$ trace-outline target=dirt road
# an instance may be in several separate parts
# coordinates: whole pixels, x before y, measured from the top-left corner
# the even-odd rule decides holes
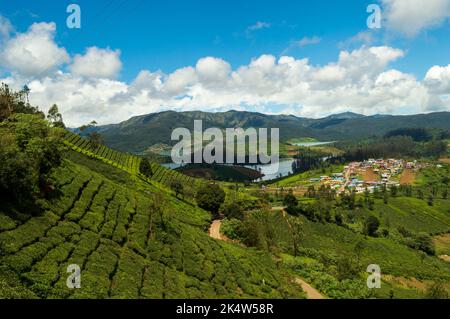
[[[209,236],[215,239],[220,240],[224,240],[220,232],[221,224],[221,220],[214,220],[211,225],[209,231]]]
[[[324,296],[314,288],[300,278],[296,278],[295,281],[298,284],[302,287],[303,291],[305,291],[306,294],[308,299],[314,299],[318,300],[320,299],[324,299]]]
[[[314,288],[310,285],[300,278],[296,277],[298,278],[295,278],[295,283],[301,286],[303,290],[306,294],[308,299],[324,299],[324,296]],[[214,220],[211,225],[209,231],[209,236],[215,239],[219,240],[228,241],[228,238],[220,233],[221,224],[221,220]],[[284,214],[284,207],[273,207],[272,210],[275,211],[283,211]]]

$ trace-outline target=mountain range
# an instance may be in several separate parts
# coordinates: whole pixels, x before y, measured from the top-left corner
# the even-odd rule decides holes
[[[194,120],[203,120],[203,129],[214,127],[222,129],[239,127],[246,128],[250,127],[261,128],[280,128],[280,141],[285,142],[292,138],[310,137],[320,140],[341,140],[365,138],[372,136],[382,136],[390,130],[401,128],[426,128],[450,130],[450,112],[439,112],[426,114],[406,115],[380,115],[366,116],[350,112],[335,114],[324,118],[316,119],[299,117],[292,115],[270,115],[252,112],[232,111],[217,113],[194,111],[185,112],[165,111],[166,112],[155,113],[133,117],[120,123],[101,126],[94,128],[103,136],[106,145],[122,151],[137,153],[141,153],[156,144],[173,145],[171,134],[175,128],[184,127],[192,131]]]

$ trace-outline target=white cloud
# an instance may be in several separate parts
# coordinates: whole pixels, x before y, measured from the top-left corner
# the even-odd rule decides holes
[[[371,45],[376,42],[375,31],[372,29],[368,30],[359,32],[355,35],[345,40],[338,43],[338,47],[341,48],[345,48],[353,45],[357,45],[360,46],[361,44],[366,45]]]
[[[0,63],[6,68],[13,72],[17,72],[23,76],[39,76],[47,74],[59,66],[69,61],[69,56],[64,48],[60,48],[54,41],[56,29],[55,23],[36,23],[31,25],[27,32],[18,34],[14,37],[9,39],[5,44],[0,53]]]
[[[410,37],[417,35],[420,31],[440,25],[450,17],[450,0],[381,0],[384,8],[383,12],[387,27],[390,29]]]
[[[200,78],[202,80],[206,82],[214,82],[223,81],[227,79],[231,70],[231,67],[229,63],[221,59],[212,57],[207,57],[199,60],[196,65],[196,71]]]
[[[0,15],[0,42],[8,39],[10,34],[13,30],[13,26],[12,25],[8,19]]]
[[[208,57],[200,59],[194,67],[190,66],[179,69],[169,74],[144,70],[129,84],[120,81],[102,78],[86,78],[76,74],[59,72],[47,77],[33,81],[30,85],[32,102],[45,108],[54,103],[58,104],[69,126],[76,126],[95,119],[102,124],[118,122],[127,119],[132,116],[170,109],[180,111],[195,110],[214,111],[236,109],[276,113],[288,112],[303,116],[320,116],[348,110],[365,114],[384,113],[414,113],[438,110],[449,110],[450,106],[444,95],[449,93],[449,67],[432,67],[423,81],[418,80],[412,75],[389,68],[389,64],[404,55],[404,51],[386,46],[364,47],[351,51],[342,51],[336,61],[322,66],[311,65],[307,59],[297,59],[287,56],[277,58],[271,55],[263,55],[254,59],[248,64],[232,70],[228,62],[218,58]],[[19,80],[10,77],[9,83]]]
[[[247,29],[247,31],[253,31],[263,29],[270,28],[271,26],[271,24],[270,23],[258,21],[253,25],[249,26]]]
[[[68,126],[78,126],[95,119],[101,124],[120,122],[132,116],[170,109],[181,111],[193,110],[222,111],[232,109],[258,111],[268,113],[292,113],[302,116],[321,116],[348,110],[365,114],[384,113],[413,113],[450,109],[450,66],[432,66],[423,80],[418,80],[412,75],[390,68],[391,63],[405,56],[405,51],[387,46],[363,46],[353,50],[342,50],[336,60],[324,65],[312,65],[307,58],[296,59],[290,56],[277,57],[267,54],[256,57],[247,64],[233,69],[228,62],[217,57],[206,57],[199,59],[195,65],[182,67],[169,74],[159,71],[142,70],[130,84],[116,79],[121,68],[120,51],[93,47],[87,49],[85,54],[75,56],[67,71],[62,67],[70,61],[65,49],[58,46],[54,40],[56,26],[52,23],[40,23],[32,25],[26,33],[13,34],[0,49],[1,63],[11,71],[2,81],[17,89],[28,83],[31,90],[30,101],[46,110],[54,103],[58,104]],[[31,83],[28,77],[38,75]],[[43,63],[50,58],[51,64]]]
[[[314,37],[305,37],[295,42],[300,46],[302,46],[318,44],[321,42],[321,38],[316,36],[312,36]]]
[[[433,92],[450,94],[450,64],[446,66],[434,66],[429,69],[425,77],[425,83]]]
[[[116,78],[121,69],[122,65],[120,58],[120,50],[101,49],[96,47],[89,47],[84,55],[76,55],[74,58],[73,63],[70,67],[71,72],[76,75],[95,78],[106,78],[111,79]]]

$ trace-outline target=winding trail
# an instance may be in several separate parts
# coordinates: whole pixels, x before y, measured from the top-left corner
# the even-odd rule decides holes
[[[300,278],[297,277],[295,280],[295,283],[301,286],[303,290],[306,294],[308,299],[316,300],[325,299],[323,295],[318,291],[310,285]]]
[[[224,236],[223,238],[220,232],[221,224],[222,223],[221,220],[214,220],[211,225],[209,231],[209,236],[215,239],[220,240],[225,240]]]
[[[325,299],[325,297],[317,290],[307,283],[302,279],[298,277],[295,278],[295,283],[301,286],[302,290],[306,293],[308,299],[313,299],[311,300],[320,299]],[[220,233],[220,230],[222,222],[221,220],[214,220],[211,225],[209,229],[209,236],[215,239],[225,241],[229,241],[229,239],[225,236]],[[271,211],[283,211],[283,215],[285,215],[284,207],[274,207]]]

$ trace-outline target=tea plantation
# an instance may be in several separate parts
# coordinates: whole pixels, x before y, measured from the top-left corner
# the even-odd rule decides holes
[[[179,200],[149,183],[129,177],[126,183],[118,183],[116,178],[124,172],[110,166],[107,172],[104,167],[97,172],[84,165],[65,159],[62,165],[54,174],[58,184],[59,194],[42,204],[43,212],[31,215],[13,203],[2,203],[0,214],[0,298],[225,298],[240,297],[273,298],[304,297],[303,293],[297,285],[291,283],[292,278],[285,270],[278,268],[270,255],[251,249],[246,249],[236,245],[217,241],[209,237],[206,231],[210,222],[210,215],[197,207]],[[81,267],[81,289],[69,289],[66,284],[67,268],[71,263]],[[130,155],[121,155],[119,168],[133,169],[135,160]]]

